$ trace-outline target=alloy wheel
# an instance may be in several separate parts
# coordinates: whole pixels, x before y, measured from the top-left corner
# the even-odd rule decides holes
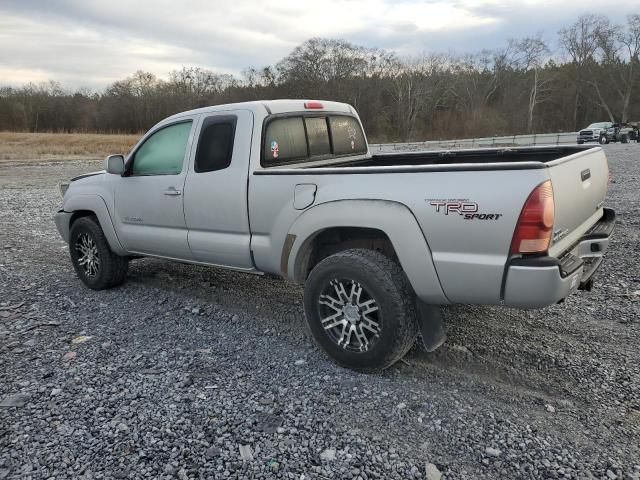
[[[78,255],[77,263],[82,267],[84,274],[88,277],[92,278],[96,276],[100,269],[100,259],[97,246],[92,237],[87,233],[81,233],[78,237],[75,246],[76,251]]]
[[[356,352],[366,352],[376,343],[380,336],[381,328],[380,309],[375,299],[360,283],[349,279],[333,279],[327,285],[318,298],[318,308],[322,327],[332,341],[343,349]]]

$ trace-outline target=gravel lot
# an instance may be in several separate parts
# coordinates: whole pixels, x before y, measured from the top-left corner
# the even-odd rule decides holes
[[[609,252],[592,293],[580,292],[565,303],[538,312],[482,307],[455,306],[447,310],[448,343],[431,355],[415,347],[404,361],[380,375],[361,375],[335,366],[312,342],[304,324],[300,289],[280,280],[150,259],[132,261],[127,284],[111,291],[95,292],[83,287],[73,272],[66,247],[55,230],[52,216],[61,204],[56,184],[76,174],[101,168],[99,162],[18,163],[0,166],[0,448],[0,479],[9,478],[430,478],[640,478],[640,279],[639,240],[640,144],[606,146],[612,174],[608,204],[617,210],[619,220]]]

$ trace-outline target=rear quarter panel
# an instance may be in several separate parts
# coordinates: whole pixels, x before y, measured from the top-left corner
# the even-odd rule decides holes
[[[315,205],[342,200],[384,200],[401,203],[410,210],[423,232],[431,252],[442,289],[451,303],[472,303],[491,304],[500,302],[501,284],[513,232],[522,207],[530,192],[540,183],[548,179],[548,170],[543,168],[528,170],[427,171],[404,173],[338,174],[250,175],[249,205],[253,252],[257,268],[269,272],[279,272],[281,254],[286,236],[292,224],[306,210],[296,210],[293,206],[293,194],[296,183],[317,184]],[[436,208],[435,202],[477,204],[477,215],[492,214],[500,216],[490,220],[476,217],[469,219],[457,212]]]

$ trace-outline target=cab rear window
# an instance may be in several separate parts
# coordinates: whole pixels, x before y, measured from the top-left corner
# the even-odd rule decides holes
[[[367,145],[359,122],[353,117],[345,115],[302,115],[277,118],[269,120],[265,130],[261,165],[265,167],[286,164],[327,159],[349,155],[363,154],[367,152]]]
[[[327,155],[331,154],[331,147],[329,137],[327,121],[326,117],[308,117],[304,119],[307,135],[310,157]]]
[[[289,117],[274,120],[268,124],[265,135],[264,158],[270,160],[270,163],[281,163],[304,159],[308,156],[306,135],[302,117]]]
[[[359,124],[355,118],[346,116],[331,116],[329,119],[332,136],[334,154],[338,155],[359,154],[366,153],[367,149],[365,139]]]

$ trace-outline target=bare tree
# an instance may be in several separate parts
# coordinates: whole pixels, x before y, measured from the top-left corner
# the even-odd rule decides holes
[[[338,91],[343,87],[343,81],[353,77],[365,76],[368,65],[368,50],[363,47],[355,46],[343,40],[335,40],[314,38],[297,47],[276,66],[281,81],[297,87],[302,95],[311,91],[324,91],[329,85],[335,95],[337,89],[338,97],[343,96],[343,92]]]
[[[180,70],[175,70],[169,73],[170,85],[185,94],[198,97],[218,95],[236,83],[232,75],[224,74],[218,74],[212,71],[198,67],[184,67]]]
[[[422,114],[428,114],[440,105],[447,90],[444,82],[445,76],[446,58],[441,55],[424,55],[420,57],[401,60],[397,58],[391,60],[387,65],[387,74],[390,80],[388,90],[396,107],[396,115],[398,134],[404,139],[410,138],[415,134],[417,118]]]
[[[508,59],[509,53],[507,49],[500,50],[484,50],[478,54],[468,54],[452,64],[452,71],[456,82],[452,87],[451,92],[463,109],[469,112],[475,122],[480,121],[490,103],[495,97],[504,80],[506,71],[510,68]]]
[[[640,75],[639,59],[640,49],[640,14],[628,15],[626,27],[603,22],[596,32],[598,50],[600,54],[602,67],[606,75],[606,86],[615,91],[620,107],[619,112],[621,122],[627,122],[632,93],[636,82]],[[610,114],[612,118],[611,109],[603,97],[599,82],[595,79],[592,84],[596,90],[602,105]]]
[[[574,87],[575,91],[573,115],[573,129],[579,128],[577,120],[578,116],[578,109],[580,101],[580,85],[582,81],[589,81],[589,72],[587,72],[589,63],[594,61],[596,52],[598,48],[598,32],[602,30],[604,24],[608,24],[608,19],[602,16],[591,14],[587,14],[579,17],[577,21],[568,28],[564,28],[559,31],[559,43],[564,50],[570,57],[575,68],[575,78]]]
[[[514,67],[522,71],[526,77],[529,77],[528,100],[527,130],[528,134],[533,132],[534,113],[536,106],[548,100],[548,95],[551,90],[552,76],[541,72],[541,68],[548,57],[550,53],[550,49],[539,34],[535,37],[527,37],[520,39],[512,39],[509,43],[509,51],[512,52]]]

